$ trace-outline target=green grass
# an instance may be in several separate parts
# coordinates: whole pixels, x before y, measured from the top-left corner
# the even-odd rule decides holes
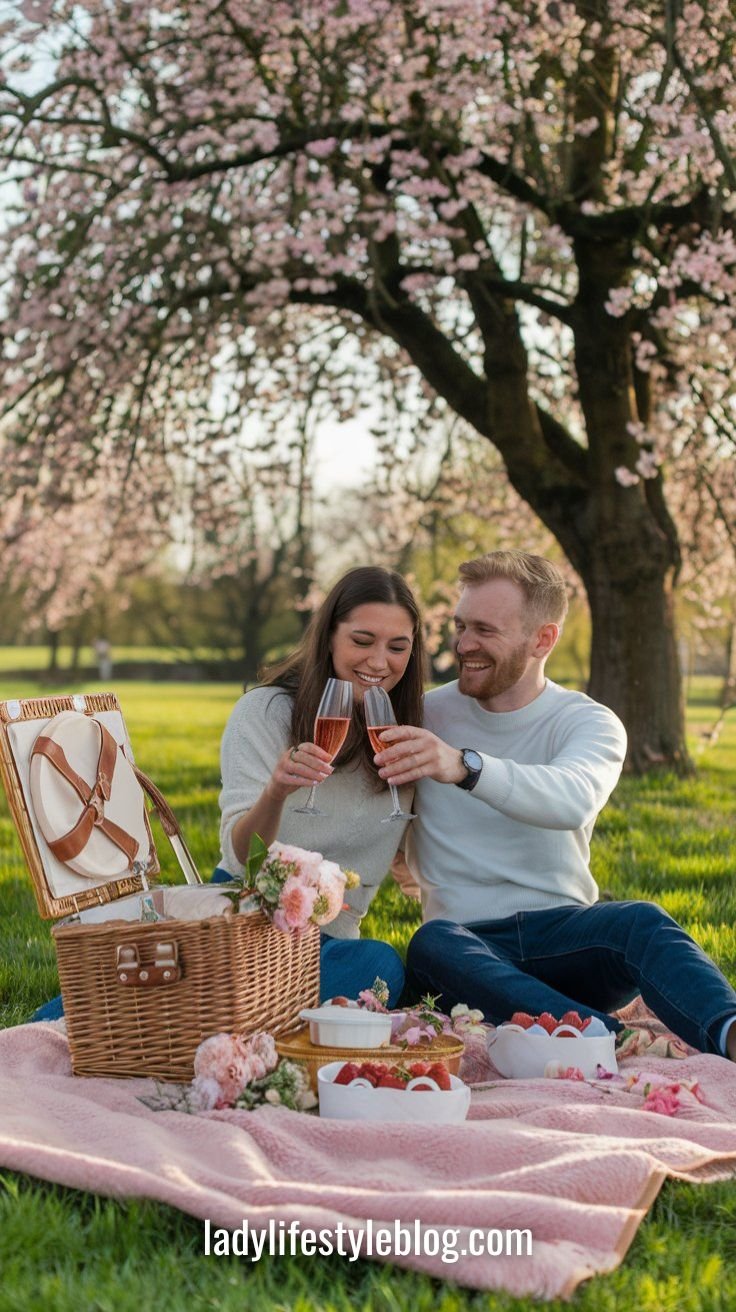
[[[534,1302],[466,1291],[445,1283],[382,1265],[333,1259],[265,1259],[254,1266],[244,1260],[204,1257],[200,1223],[169,1208],[146,1201],[102,1199],[4,1171],[0,1173],[0,1312],[64,1312],[203,1309],[257,1312],[379,1312],[533,1312]],[[620,897],[656,898],[683,923],[736,981],[736,889],[733,883],[733,819],[736,794],[736,711],[729,712],[717,742],[702,751],[703,735],[717,719],[713,685],[697,685],[689,709],[692,749],[700,765],[697,779],[661,775],[642,780],[624,778],[598,824],[593,849],[593,868],[601,887]],[[582,1285],[572,1305],[587,1312],[730,1312],[736,1305],[736,1189],[731,1182],[700,1187],[668,1182],[638,1233],[621,1269]],[[218,740],[239,689],[233,685],[152,685],[126,684],[121,698],[139,764],[159,783],[176,809],[200,869],[208,871],[217,858]],[[0,1023],[20,1022],[58,987],[50,929],[39,921],[12,824],[2,799],[0,803],[0,910],[3,952],[0,967]],[[366,932],[404,948],[418,917],[392,885],[384,885],[365,923]],[[18,696],[30,690],[0,681],[0,697]],[[157,838],[167,874],[175,871],[163,840]]]

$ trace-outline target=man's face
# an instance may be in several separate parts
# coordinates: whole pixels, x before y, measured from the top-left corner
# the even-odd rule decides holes
[[[506,692],[521,680],[532,664],[532,656],[537,644],[537,633],[524,614],[524,594],[518,585],[508,579],[494,579],[485,583],[464,587],[455,611],[455,646],[459,669],[459,691],[474,698],[482,704]]]

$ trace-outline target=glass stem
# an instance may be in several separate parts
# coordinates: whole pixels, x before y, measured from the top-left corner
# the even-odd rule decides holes
[[[310,810],[314,810],[314,801],[315,797],[316,789],[318,785],[314,783],[311,788],[310,791],[305,808],[304,809]]]
[[[393,810],[392,814],[397,815],[401,813],[400,801],[397,789],[395,785],[393,783],[389,784],[393,805]]]

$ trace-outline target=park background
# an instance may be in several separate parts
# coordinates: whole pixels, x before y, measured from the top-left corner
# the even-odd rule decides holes
[[[0,696],[116,689],[140,763],[170,798],[203,873],[217,860],[219,734],[244,683],[295,643],[328,584],[347,566],[373,560],[401,569],[420,592],[436,682],[453,674],[447,624],[459,561],[497,546],[549,553],[567,573],[573,608],[549,674],[614,706],[630,730],[629,769],[596,827],[592,870],[605,892],[660,901],[736,979],[734,860],[736,613],[733,353],[736,294],[733,18],[729,4],[526,1],[511,3],[408,2],[126,4],[28,0],[0,12],[3,309],[0,518]],[[2,1172],[0,1308],[251,1308],[520,1309],[529,1305],[362,1263],[205,1261],[198,1223],[151,1203],[105,1201]],[[705,1312],[736,1306],[734,1187],[666,1186],[620,1270],[578,1292],[576,1306]],[[0,809],[1,1021],[17,1024],[58,987],[50,931],[40,923],[6,808]],[[404,949],[418,912],[386,884],[364,928]],[[112,673],[100,683],[100,639],[109,644]]]

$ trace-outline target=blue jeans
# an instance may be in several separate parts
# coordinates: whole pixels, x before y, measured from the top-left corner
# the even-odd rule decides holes
[[[517,1009],[537,1016],[546,1010],[558,1018],[569,1009],[600,1017],[611,1031],[622,1028],[608,1013],[623,1006],[640,992],[645,1003],[671,1031],[700,1051],[720,1053],[719,1036],[726,1018],[736,1015],[736,992],[705,953],[666,912],[652,902],[600,902],[590,907],[569,906],[514,914],[507,918],[462,925],[443,920],[429,921],[414,934],[407,953],[408,991],[440,993],[445,1011],[460,1001],[482,1010],[487,1021],[496,1024],[507,1021]]]

